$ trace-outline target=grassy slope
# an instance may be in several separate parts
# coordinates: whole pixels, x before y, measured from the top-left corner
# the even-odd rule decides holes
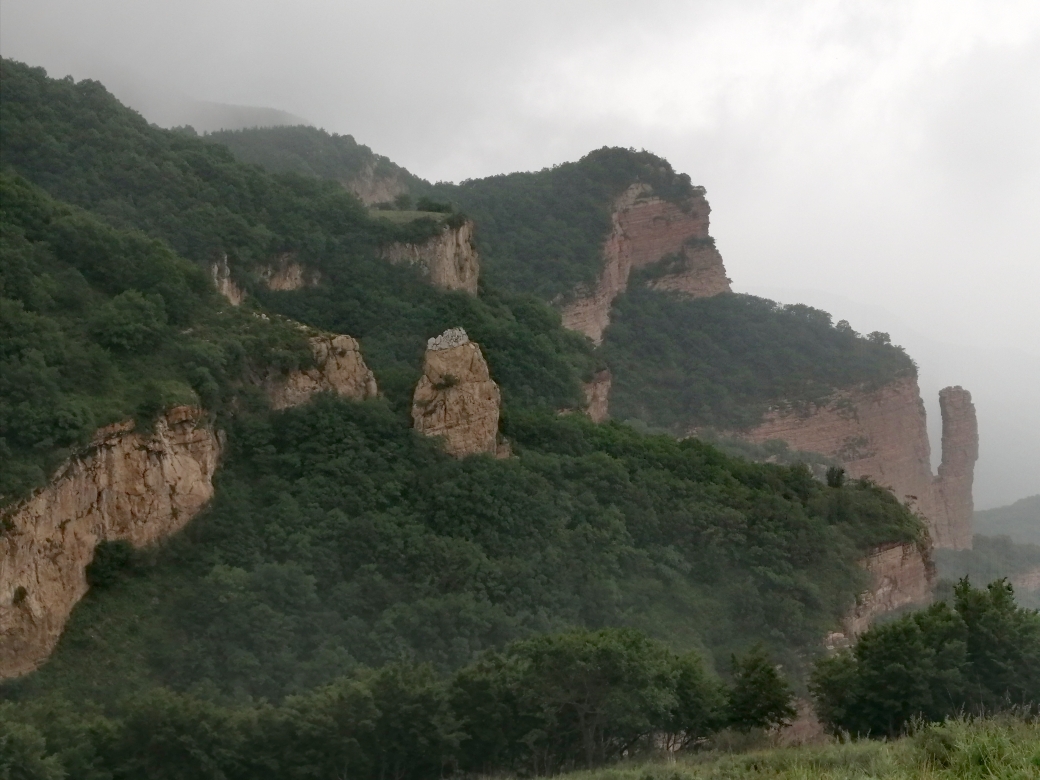
[[[877,780],[1025,780],[1040,777],[1040,723],[1001,718],[980,722],[953,721],[892,742],[869,741],[780,748],[727,755],[709,752],[563,775],[566,780],[767,780],[854,780],[870,778]]]

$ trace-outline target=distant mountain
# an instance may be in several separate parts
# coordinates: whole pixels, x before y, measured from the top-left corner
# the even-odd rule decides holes
[[[1040,544],[1040,495],[1035,495],[1020,500],[1010,505],[974,513],[975,532],[979,534],[991,536],[1005,535],[1020,543]]]

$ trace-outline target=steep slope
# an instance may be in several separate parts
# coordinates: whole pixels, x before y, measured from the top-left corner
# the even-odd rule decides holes
[[[975,512],[974,517],[974,526],[977,533],[991,536],[1006,535],[1021,543],[1040,544],[1040,495],[1021,499],[1007,506]]]

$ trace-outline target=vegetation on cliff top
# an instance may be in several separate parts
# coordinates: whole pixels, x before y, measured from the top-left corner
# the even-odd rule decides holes
[[[781,306],[768,300],[748,295],[727,294],[691,301],[674,294],[634,286],[614,302],[611,323],[604,335],[604,356],[613,374],[611,413],[616,420],[639,420],[651,427],[685,435],[691,428],[740,429],[756,425],[768,407],[780,400],[795,405],[823,402],[838,388],[876,388],[899,376],[915,377],[917,368],[901,348],[889,344],[884,333],[863,339],[844,323],[834,326],[828,313],[803,305]]]

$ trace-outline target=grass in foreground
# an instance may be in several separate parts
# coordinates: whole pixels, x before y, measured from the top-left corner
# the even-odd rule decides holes
[[[889,742],[863,741],[759,750],[737,754],[710,752],[669,757],[565,775],[566,780],[755,780],[762,778],[781,780],[850,780],[864,778],[883,780],[902,780],[906,778],[924,778],[928,780],[1032,780],[1040,778],[1040,723],[1003,718],[981,721],[960,720],[923,728],[912,736]]]

